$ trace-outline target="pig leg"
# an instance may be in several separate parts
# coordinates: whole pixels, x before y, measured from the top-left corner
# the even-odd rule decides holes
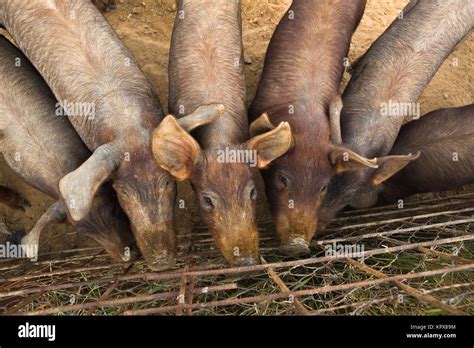
[[[17,210],[21,210],[25,211],[27,207],[28,208],[32,206],[31,205],[28,200],[27,200],[22,196],[18,193],[6,187],[2,186],[0,186],[0,202],[3,203],[12,209]]]
[[[40,234],[43,229],[48,226],[55,223],[61,223],[65,221],[67,217],[65,210],[64,203],[58,201],[51,205],[48,209],[41,217],[31,231],[25,236],[21,240],[20,244],[27,257],[35,259],[37,256]]]

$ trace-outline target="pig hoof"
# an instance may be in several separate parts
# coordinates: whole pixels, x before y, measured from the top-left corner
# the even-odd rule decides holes
[[[291,243],[281,245],[279,249],[279,251],[285,255],[290,256],[297,256],[306,255],[310,253],[310,249],[306,243],[297,243],[289,242]]]

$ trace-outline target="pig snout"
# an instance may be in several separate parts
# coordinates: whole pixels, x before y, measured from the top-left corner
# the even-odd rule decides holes
[[[283,215],[277,216],[276,223],[276,231],[280,241],[279,251],[284,254],[290,256],[304,255],[310,253],[309,244],[317,228],[317,218],[312,216],[314,214],[308,214],[301,211],[296,211],[289,215]]]
[[[154,271],[159,271],[168,269],[174,266],[176,261],[175,244],[175,240],[174,236],[170,236],[170,229],[151,229],[152,233],[139,227],[137,228],[132,225],[132,229],[136,240],[136,246],[139,250],[139,252],[150,269]]]
[[[176,239],[174,221],[174,203],[176,196],[176,185],[169,177],[156,169],[153,161],[149,167],[143,166],[141,172],[148,173],[145,177],[136,176],[119,172],[117,176],[122,175],[115,181],[113,186],[116,191],[119,202],[129,219],[132,231],[141,253],[147,265],[154,271],[171,267],[175,264],[176,248]]]
[[[168,269],[174,266],[176,262],[176,255],[174,250],[166,249],[165,248],[160,251],[155,251],[147,255],[143,250],[147,249],[142,249],[142,253],[146,261],[147,261],[148,267],[154,271],[159,271]]]
[[[218,247],[222,254],[231,266],[246,266],[258,264],[260,259],[259,250],[259,242],[258,233],[256,229],[242,230],[241,229],[230,231],[216,232],[211,230],[211,234],[215,236],[215,240]]]
[[[250,257],[246,257],[248,258],[241,258],[236,261],[236,266],[241,267],[256,265],[260,263],[258,258]]]
[[[176,254],[175,250],[176,246],[176,239],[174,233],[174,228],[151,227],[137,226],[132,223],[132,229],[137,240],[137,244],[146,263],[153,271],[158,271],[173,267],[175,263]]]
[[[174,223],[172,218],[164,216],[156,212],[150,216],[147,212],[153,212],[149,210],[138,209],[140,207],[132,203],[132,207],[125,205],[125,209],[130,217],[130,221],[133,234],[143,257],[147,265],[154,271],[161,270],[171,267],[175,264],[176,248],[176,239]]]
[[[297,237],[285,242],[280,245],[279,250],[282,253],[286,255],[291,256],[305,255],[310,253],[309,245],[307,241],[302,238]]]

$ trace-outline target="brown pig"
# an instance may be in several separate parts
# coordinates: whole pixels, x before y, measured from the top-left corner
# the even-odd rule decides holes
[[[317,227],[319,207],[326,193],[329,181],[339,171],[349,169],[350,166],[365,165],[374,167],[375,163],[364,158],[341,146],[340,142],[332,136],[335,130],[330,123],[330,115],[338,114],[342,106],[339,94],[339,88],[344,68],[343,62],[348,53],[351,37],[361,19],[365,6],[365,0],[345,1],[329,1],[295,0],[280,22],[270,42],[266,56],[264,70],[256,96],[250,108],[250,119],[255,119],[263,112],[267,112],[269,117],[265,123],[260,119],[251,124],[251,133],[256,134],[274,124],[284,121],[289,122],[293,135],[294,145],[288,154],[276,160],[273,165],[263,172],[267,195],[276,226],[276,231],[281,243],[281,251],[291,255],[309,252],[308,245]],[[352,160],[346,168],[336,166],[332,160],[342,158],[347,152]]]
[[[26,208],[31,207],[31,206],[27,199],[25,198],[17,192],[7,187],[3,186],[0,185],[0,203],[2,203],[15,210],[23,210],[23,212]]]
[[[171,176],[157,165],[153,158],[151,150],[151,134],[163,117],[161,106],[153,88],[140,69],[137,62],[99,11],[88,0],[47,0],[27,1],[5,0],[0,2],[0,23],[6,28],[20,48],[42,75],[63,107],[75,129],[93,154],[83,165],[60,181],[60,191],[71,217],[77,222],[85,218],[91,209],[94,195],[103,184],[111,178],[121,206],[129,218],[138,245],[146,261],[152,269],[159,269],[174,264],[176,240],[173,218],[176,186]],[[197,115],[199,124],[203,124],[203,119]],[[187,125],[194,128],[189,119]]]
[[[421,152],[419,159],[409,164],[399,172],[384,182],[376,186],[375,185],[352,201],[351,206],[357,208],[364,208],[376,205],[379,196],[381,202],[392,203],[417,193],[436,192],[451,190],[470,184],[474,184],[474,104],[462,107],[442,109],[431,112],[424,116],[419,120],[415,120],[403,126],[390,153],[392,155]]]
[[[257,191],[255,185],[255,177],[259,168],[264,168],[291,148],[291,133],[288,123],[282,122],[274,129],[268,129],[249,140],[247,109],[245,105],[245,85],[243,71],[243,55],[241,21],[241,4],[239,0],[221,1],[199,1],[183,0],[178,2],[178,11],[175,21],[172,39],[169,69],[170,91],[169,108],[178,117],[207,104],[221,104],[226,109],[223,115],[210,124],[199,129],[192,135],[180,126],[173,116],[166,117],[155,132],[153,140],[153,151],[157,162],[179,180],[189,179],[197,196],[201,214],[222,254],[232,265],[251,265],[259,262],[259,241],[256,223],[256,205]]]
[[[133,238],[128,220],[119,206],[112,188],[107,184],[99,190],[93,202],[90,213],[80,223],[68,218],[65,205],[61,202],[58,184],[62,177],[82,164],[91,155],[69,122],[66,117],[56,115],[56,100],[45,82],[23,54],[4,37],[0,37],[0,151],[11,169],[26,182],[42,192],[58,200],[45,213],[34,228],[22,241],[22,245],[38,245],[40,232],[48,224],[67,221],[74,225],[77,230],[101,244],[109,254],[115,258],[127,261],[131,257]]]
[[[453,48],[470,32],[474,25],[474,2],[463,0],[419,0],[410,2],[400,15],[369,49],[358,63],[353,75],[343,95],[344,106],[340,117],[343,145],[367,158],[375,158],[378,168],[362,167],[353,168],[350,172],[340,174],[332,180],[321,210],[320,220],[324,226],[330,222],[337,212],[372,185],[378,185],[389,178],[409,163],[417,158],[417,153],[388,156],[403,122],[405,118],[416,118],[420,117],[418,98]],[[339,166],[344,166],[344,160],[335,160]],[[341,132],[336,132],[336,138],[341,139]],[[337,116],[332,123],[339,124]]]

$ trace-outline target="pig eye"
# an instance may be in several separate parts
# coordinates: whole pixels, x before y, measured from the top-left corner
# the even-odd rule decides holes
[[[325,185],[321,188],[320,193],[322,194],[326,194],[328,187],[328,185]]]
[[[257,192],[255,187],[252,187],[249,193],[250,199],[255,200],[257,197]]]
[[[204,203],[206,207],[206,208],[210,209],[214,208],[214,204],[212,198],[211,198],[208,196],[204,196],[203,199]]]
[[[282,187],[287,187],[288,185],[288,180],[285,176],[280,174],[279,177],[279,179],[280,183],[284,186]]]

